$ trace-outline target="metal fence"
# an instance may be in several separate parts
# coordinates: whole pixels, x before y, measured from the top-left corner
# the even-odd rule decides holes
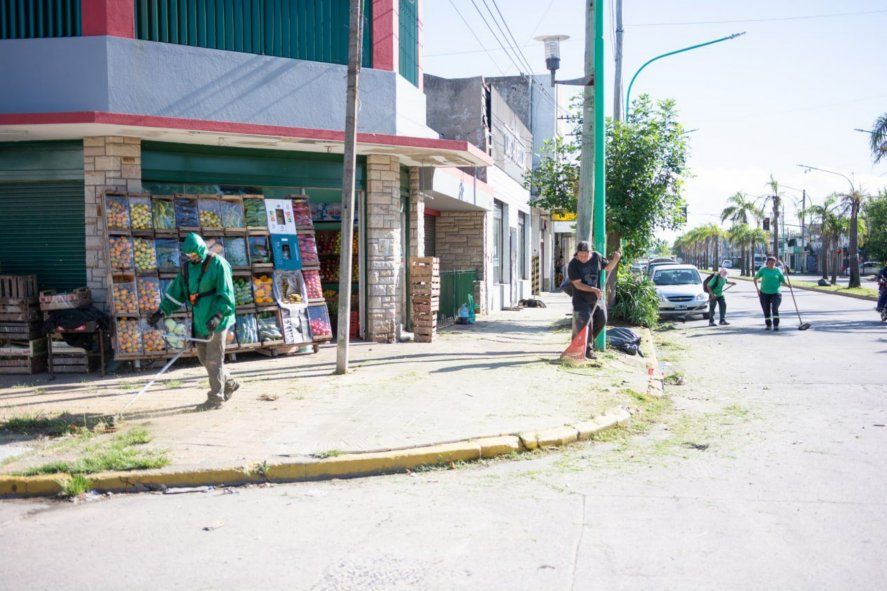
[[[0,39],[15,39],[66,37],[81,36],[81,0],[0,0]]]
[[[459,308],[468,301],[468,296],[474,294],[474,286],[477,279],[477,270],[440,270],[440,296],[438,318],[438,324],[451,324],[458,315]]]

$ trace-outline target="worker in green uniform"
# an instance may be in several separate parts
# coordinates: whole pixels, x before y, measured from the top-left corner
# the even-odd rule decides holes
[[[726,321],[726,301],[723,293],[727,285],[735,286],[735,282],[727,281],[728,272],[726,268],[720,267],[717,272],[708,277],[704,285],[704,289],[709,295],[709,326],[715,326],[714,314],[716,305],[719,307],[720,325],[729,325],[730,323]]]
[[[770,255],[766,261],[766,265],[758,270],[754,278],[754,282],[764,314],[766,330],[779,331],[779,308],[782,298],[780,291],[782,285],[786,283],[786,279],[782,271],[776,267],[777,259]],[[759,288],[758,280],[762,281]]]
[[[150,317],[151,326],[157,326],[163,316],[171,314],[187,303],[192,307],[192,331],[195,338],[208,339],[207,343],[197,341],[196,346],[199,360],[208,372],[210,387],[207,399],[199,408],[206,410],[220,408],[239,387],[239,383],[228,374],[224,367],[224,355],[228,332],[235,322],[235,302],[231,267],[224,258],[209,251],[203,239],[195,233],[189,233],[182,244],[182,252],[187,261],[182,264],[180,271],[165,293],[159,309]]]

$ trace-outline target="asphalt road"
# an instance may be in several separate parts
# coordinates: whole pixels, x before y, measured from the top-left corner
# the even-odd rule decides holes
[[[116,496],[78,504],[37,501],[0,502],[0,589],[25,589],[459,589],[877,589],[887,580],[887,370],[887,326],[878,322],[871,302],[803,291],[796,296],[813,329],[800,333],[786,293],[781,333],[764,332],[751,284],[741,283],[728,293],[730,327],[711,328],[699,320],[666,332],[659,351],[669,374],[682,374],[687,384],[667,388],[673,402],[647,432],[513,461],[369,479],[171,494]]]

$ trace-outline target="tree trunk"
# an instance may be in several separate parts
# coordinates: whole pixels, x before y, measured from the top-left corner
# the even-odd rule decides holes
[[[610,309],[614,305],[616,294],[616,280],[621,262],[620,262],[607,277],[606,284],[606,297],[607,305]],[[602,254],[606,257],[610,256],[615,252],[621,248],[621,235],[615,232],[607,233],[607,252]]]
[[[840,263],[840,255],[835,248],[831,254],[832,258],[831,278],[830,285],[836,285],[836,281],[838,270]],[[835,246],[837,246],[837,239],[836,242]]]
[[[716,239],[714,245],[714,263],[713,267],[716,271],[720,265],[719,254],[719,240]]]
[[[859,204],[855,201],[851,203],[851,210],[849,234],[849,263],[850,267],[849,288],[860,287],[860,279],[858,255],[858,224]]]

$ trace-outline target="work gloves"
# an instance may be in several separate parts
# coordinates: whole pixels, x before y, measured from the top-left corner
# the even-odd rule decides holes
[[[161,310],[156,310],[149,318],[148,322],[152,327],[156,329],[163,317]]]
[[[220,324],[221,322],[221,315],[217,314],[209,319],[206,324],[207,330],[208,328],[209,333],[214,333]]]

